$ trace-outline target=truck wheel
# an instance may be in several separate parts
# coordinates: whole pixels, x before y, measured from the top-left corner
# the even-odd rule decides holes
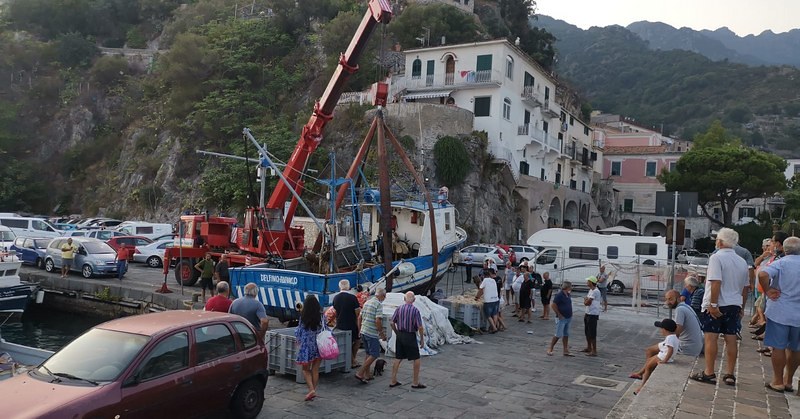
[[[256,418],[262,409],[264,401],[264,385],[256,379],[251,379],[241,384],[234,394],[231,403],[231,410],[236,418],[249,419]]]
[[[176,265],[175,270],[175,278],[178,283],[184,286],[190,286],[194,285],[197,281],[200,273],[194,269],[194,265],[191,260],[184,259],[179,261]]]
[[[609,289],[608,287],[610,293],[620,295],[624,293],[625,287],[623,283],[617,280],[615,280],[609,285]]]

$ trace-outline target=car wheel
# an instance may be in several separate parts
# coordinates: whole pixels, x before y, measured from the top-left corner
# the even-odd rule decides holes
[[[608,287],[609,292],[613,294],[623,294],[625,289],[625,287],[623,283],[617,280],[614,280]]]
[[[160,257],[156,256],[151,256],[146,260],[147,265],[153,268],[158,268],[162,266],[162,262]]]
[[[91,278],[93,275],[93,270],[91,266],[87,264],[83,266],[81,271],[84,278]]]
[[[175,278],[178,283],[184,286],[192,286],[196,283],[199,278],[200,273],[195,269],[191,259],[183,259],[178,262],[175,267]]]
[[[47,259],[45,262],[44,269],[48,272],[53,272],[55,269],[54,263],[52,259]]]
[[[264,385],[256,379],[250,379],[240,385],[235,393],[231,402],[231,410],[236,418],[251,419],[257,417],[261,410],[264,402]]]

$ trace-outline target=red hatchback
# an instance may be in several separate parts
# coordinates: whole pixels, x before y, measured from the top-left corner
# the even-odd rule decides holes
[[[267,351],[263,342],[258,340],[252,326],[242,317],[225,313],[176,310],[117,319],[97,326],[77,338],[38,367],[28,372],[0,382],[0,393],[4,395],[0,410],[1,418],[118,418],[202,417],[215,416],[228,408],[237,418],[254,418],[261,412],[267,378]]]

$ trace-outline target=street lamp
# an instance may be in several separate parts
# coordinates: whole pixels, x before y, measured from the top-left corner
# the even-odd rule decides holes
[[[789,224],[791,228],[791,235],[794,236],[795,236],[795,231],[797,227],[798,223],[796,220],[792,219],[789,223]]]
[[[783,197],[779,193],[775,193],[773,196],[767,199],[767,205],[769,208],[770,214],[770,218],[773,222],[773,231],[777,231],[781,228],[780,226],[783,221],[784,213],[786,205]],[[780,211],[780,218],[774,218],[779,209]]]

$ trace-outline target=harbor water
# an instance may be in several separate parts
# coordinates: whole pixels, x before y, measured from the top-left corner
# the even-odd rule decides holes
[[[1,326],[0,333],[5,340],[11,342],[53,351],[57,351],[75,338],[94,326],[108,320],[108,319],[79,314],[57,311],[42,305],[31,304],[21,318],[12,318]]]

